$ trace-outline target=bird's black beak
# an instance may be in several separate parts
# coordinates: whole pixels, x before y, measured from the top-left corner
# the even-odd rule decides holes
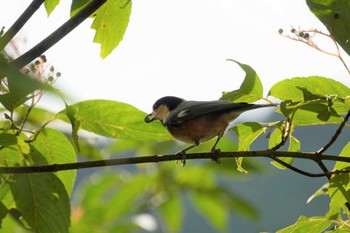
[[[147,115],[144,119],[145,122],[148,123],[149,123],[155,120],[154,115],[153,117],[153,113],[151,113]]]

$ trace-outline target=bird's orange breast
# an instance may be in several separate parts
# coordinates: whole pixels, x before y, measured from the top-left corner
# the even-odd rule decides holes
[[[221,137],[224,133],[229,123],[233,117],[228,114],[209,114],[201,116],[186,121],[179,125],[168,125],[167,127],[168,131],[172,134],[173,137],[181,141],[189,143],[198,142],[198,143],[209,140],[217,136]]]

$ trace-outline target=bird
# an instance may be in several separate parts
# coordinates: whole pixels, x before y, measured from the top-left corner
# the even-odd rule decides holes
[[[220,150],[215,148],[224,134],[230,122],[234,120],[242,113],[246,111],[266,107],[276,106],[276,104],[252,104],[244,102],[237,103],[224,100],[202,101],[187,100],[173,96],[166,96],[157,100],[153,105],[153,111],[144,117],[144,122],[149,123],[155,120],[159,120],[162,124],[174,138],[183,142],[192,144],[176,154],[182,154],[182,164],[185,165],[186,161],[186,152],[191,149],[200,145],[200,143],[207,141],[217,136],[217,138],[211,149],[211,152],[216,154],[220,153]],[[219,162],[218,158],[216,162]]]

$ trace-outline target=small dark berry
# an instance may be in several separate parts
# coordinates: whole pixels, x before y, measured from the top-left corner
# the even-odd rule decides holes
[[[54,78],[53,76],[49,76],[48,79],[49,82],[51,82],[55,79]]]
[[[44,63],[48,61],[47,60],[45,55],[41,55],[40,57]]]
[[[282,34],[283,33],[283,29],[281,27],[278,31],[279,34]]]
[[[298,36],[299,34],[299,37],[303,37],[302,38],[304,37],[304,33],[303,32],[299,32]]]
[[[35,60],[34,64],[37,65],[41,64],[40,63],[40,61],[39,60]]]
[[[340,17],[339,13],[335,13],[333,17],[335,18],[333,19],[338,19]]]
[[[296,31],[296,29],[292,28],[291,31],[291,33],[295,33]]]
[[[51,66],[50,69],[51,72],[54,72],[54,66]]]
[[[56,77],[60,77],[61,76],[61,72],[57,72],[56,75]]]
[[[305,33],[303,37],[304,39],[308,39],[310,35],[308,34],[310,33]]]

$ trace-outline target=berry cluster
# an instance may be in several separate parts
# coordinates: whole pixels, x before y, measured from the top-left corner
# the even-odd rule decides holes
[[[42,81],[46,83],[51,84],[58,78],[61,76],[61,72],[56,72],[54,66],[50,65],[47,64],[47,59],[45,55],[41,55],[41,56],[28,66],[23,69],[22,72],[31,76],[35,79],[38,80]]]
[[[308,40],[310,37],[309,31],[302,30],[298,30],[294,28],[293,28],[289,31],[297,37],[301,39],[303,39]],[[282,35],[284,31],[281,27],[278,31],[278,33]]]

